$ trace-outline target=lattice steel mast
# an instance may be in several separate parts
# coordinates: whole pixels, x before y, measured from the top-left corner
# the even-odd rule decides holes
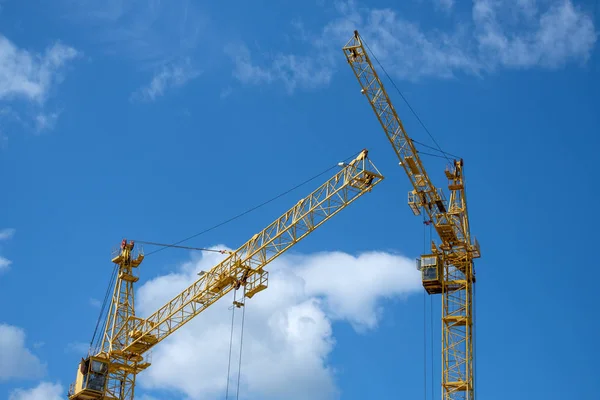
[[[133,400],[136,375],[151,364],[143,357],[151,348],[184,325],[230,291],[245,287],[244,294],[249,298],[267,288],[268,274],[263,268],[321,225],[382,181],[383,177],[369,159],[367,150],[363,150],[354,160],[347,164],[339,163],[342,169],[321,186],[236,250],[232,252],[222,261],[146,319],[135,317],[133,283],[138,280],[133,271],[143,260],[143,254],[133,255],[134,242],[123,241],[120,252],[112,261],[118,265],[118,274],[102,344],[101,352],[81,361],[76,380],[69,390],[69,400]]]
[[[343,48],[347,60],[360,84],[362,93],[366,96],[413,187],[408,196],[408,204],[415,215],[420,215],[422,208],[426,212],[441,241],[438,246],[432,241],[431,254],[423,255],[419,261],[419,268],[422,272],[423,285],[429,294],[442,293],[442,399],[474,399],[473,314],[473,285],[475,280],[473,259],[480,257],[479,244],[471,241],[464,182],[463,160],[456,161],[445,171],[450,192],[450,201],[446,200],[442,191],[433,185],[422,163],[414,144],[406,132],[372,64],[359,34],[356,30],[353,36]]]

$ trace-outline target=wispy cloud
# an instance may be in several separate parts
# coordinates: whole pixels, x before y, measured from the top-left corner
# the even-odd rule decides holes
[[[76,57],[78,53],[75,49],[58,42],[49,47],[43,53],[35,53],[19,48],[7,38],[0,34],[0,100],[24,99],[40,104],[44,103],[54,85],[61,82],[63,69],[68,62]]]
[[[508,11],[506,7],[490,0],[475,0],[472,16],[476,26],[476,35],[481,62],[489,71],[498,67],[519,68],[541,67],[553,69],[562,67],[570,62],[585,63],[589,58],[597,37],[592,16],[585,14],[567,0],[553,2],[546,10],[540,11],[535,1],[518,0],[518,8],[529,27],[514,35],[499,22]]]
[[[11,239],[14,235],[15,231],[15,229],[10,228],[6,228],[1,230],[0,231],[0,241],[3,241]],[[0,273],[7,271],[12,263],[12,261],[2,256],[0,256]]]
[[[35,131],[39,131],[53,128],[59,113],[46,111],[46,104],[55,89],[64,79],[65,69],[71,61],[81,54],[77,50],[58,41],[41,52],[34,52],[21,48],[0,33],[0,119],[4,121],[9,120],[27,126],[33,126]],[[21,109],[34,110],[25,113],[20,111]]]
[[[154,68],[188,56],[193,52],[200,40],[200,35],[209,23],[209,19],[200,9],[196,2],[185,0],[162,1],[158,0],[110,0],[106,1],[88,0],[62,0],[63,7],[69,20],[83,27],[82,32],[107,53],[129,58],[145,68]]]
[[[148,84],[140,88],[131,95],[131,100],[135,100],[152,101],[165,94],[167,90],[183,86],[186,83],[199,76],[201,71],[194,69],[189,59],[187,59],[182,62],[161,66]]]
[[[95,298],[90,298],[90,305],[95,308],[100,308],[102,304],[103,303],[99,300]]]
[[[83,356],[87,354],[89,349],[89,343],[79,342],[72,342],[67,344],[66,351],[75,353],[81,356]]]
[[[547,68],[552,70],[570,64],[581,65],[588,60],[597,40],[597,34],[592,17],[568,0],[514,0],[510,2],[500,2],[493,0],[474,0],[471,16],[468,20],[459,21],[451,31],[441,31],[436,29],[424,30],[419,22],[404,19],[391,9],[376,9],[358,6],[354,0],[336,3],[337,17],[325,25],[318,33],[311,35],[303,29],[297,46],[305,50],[304,55],[277,53],[273,56],[261,56],[258,60],[250,57],[250,50],[244,45],[238,45],[235,52],[227,50],[234,63],[234,76],[244,84],[283,83],[289,93],[298,88],[310,89],[328,84],[337,66],[344,61],[340,49],[357,29],[383,64],[399,78],[414,81],[426,78],[454,78],[460,73],[481,76],[503,69]],[[450,8],[453,4],[451,0],[436,0],[440,7]],[[297,30],[300,25],[296,19],[292,26]]]
[[[11,239],[16,231],[12,228],[6,228],[1,230],[0,231],[0,241],[3,240]]]
[[[9,268],[12,263],[13,262],[4,257],[0,256],[0,273],[5,271],[9,269]]]
[[[232,89],[230,86],[227,87],[221,90],[220,95],[220,99],[224,99],[230,96],[231,95],[233,90]]]
[[[41,113],[36,116],[35,119],[36,130],[38,133],[44,131],[48,130],[52,130],[56,124],[58,117],[60,113],[58,112],[51,112],[49,113]]]
[[[69,20],[82,28],[81,32],[95,49],[108,56],[113,56],[130,61],[137,70],[150,75],[148,84],[133,93],[129,100],[151,101],[165,94],[169,88],[181,86],[198,76],[195,57],[202,33],[206,32],[210,21],[206,14],[202,12],[198,3],[190,0],[174,0],[170,1],[150,0],[110,0],[106,1],[88,0],[62,0],[63,8]]]
[[[329,54],[320,54],[316,57],[307,55],[284,54],[280,53],[275,55],[268,64],[260,65],[255,63],[247,46],[243,44],[226,46],[225,52],[233,59],[235,64],[234,77],[243,82],[251,84],[272,83],[278,82],[283,84],[289,93],[293,93],[298,87],[307,88],[315,88],[329,83],[332,75],[332,59]]]
[[[454,0],[434,0],[434,3],[436,6],[437,7],[447,11],[453,8],[454,4]]]

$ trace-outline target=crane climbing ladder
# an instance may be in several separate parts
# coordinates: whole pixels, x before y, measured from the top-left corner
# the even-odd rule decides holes
[[[136,375],[151,366],[145,354],[159,343],[228,293],[243,287],[245,297],[250,298],[268,287],[268,272],[263,268],[313,231],[382,181],[383,177],[368,157],[368,150],[363,150],[349,163],[340,163],[341,170],[310,194],[236,250],[228,253],[227,257],[147,318],[140,318],[135,315],[134,300],[134,284],[139,278],[135,272],[145,258],[142,252],[135,252],[134,242],[123,240],[119,254],[111,260],[118,266],[116,281],[105,327],[100,351],[82,360],[77,371],[76,381],[70,386],[69,400],[130,400],[134,398]]]
[[[369,57],[360,34],[356,30],[353,36],[342,49],[361,87],[361,92],[367,98],[413,187],[408,194],[408,203],[414,215],[420,215],[424,209],[440,239],[440,244],[431,243],[431,253],[422,255],[417,266],[422,271],[422,283],[428,294],[442,294],[442,396],[444,400],[474,400],[473,303],[473,287],[475,277],[473,260],[480,257],[479,242],[471,240],[464,179],[463,160],[455,160],[445,172],[451,197],[446,199],[442,190],[434,186],[411,139],[408,135]]]

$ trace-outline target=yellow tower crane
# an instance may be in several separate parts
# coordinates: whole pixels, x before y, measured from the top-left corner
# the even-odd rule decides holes
[[[424,209],[440,238],[441,244],[431,243],[431,254],[422,255],[419,261],[419,268],[422,272],[422,283],[428,294],[442,294],[442,396],[443,400],[474,399],[473,301],[473,286],[475,279],[473,259],[481,257],[478,241],[472,242],[469,227],[463,167],[463,160],[455,161],[445,172],[451,197],[447,201],[442,191],[433,185],[421,161],[413,142],[406,132],[371,62],[359,33],[355,31],[353,36],[343,48],[347,60],[360,84],[362,93],[366,96],[413,187],[408,196],[408,204],[416,216]]]
[[[348,164],[340,163],[341,170],[276,220],[245,243],[193,283],[147,318],[135,317],[133,284],[139,279],[135,272],[145,257],[141,252],[134,253],[134,243],[123,240],[120,251],[112,260],[118,268],[118,274],[104,331],[100,351],[82,360],[77,371],[76,381],[70,386],[69,400],[130,400],[134,398],[136,375],[150,366],[145,354],[155,345],[166,338],[229,292],[243,288],[245,297],[250,298],[267,287],[268,273],[264,267],[343,209],[381,182],[383,177],[369,159],[367,150],[363,150],[357,157]],[[235,302],[236,307],[243,306],[242,302]]]

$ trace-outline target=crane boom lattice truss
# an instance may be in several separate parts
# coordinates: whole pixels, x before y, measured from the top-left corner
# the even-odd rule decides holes
[[[442,396],[443,400],[474,399],[473,312],[473,284],[475,280],[473,259],[480,257],[478,241],[471,243],[463,170],[463,161],[454,161],[453,165],[445,171],[450,192],[449,202],[442,191],[433,185],[411,139],[406,132],[387,93],[372,64],[359,34],[356,30],[353,36],[343,48],[347,60],[360,84],[362,93],[366,96],[413,187],[408,196],[408,204],[415,215],[420,215],[421,209],[425,210],[441,241],[438,247],[432,242],[432,254],[421,256],[419,268],[422,272],[423,284],[429,294],[442,293]]]
[[[249,240],[159,309],[147,318],[135,317],[133,283],[137,281],[134,270],[143,261],[143,254],[133,254],[133,243],[122,242],[120,253],[112,259],[119,269],[100,353],[81,362],[76,382],[70,388],[69,395],[70,400],[133,400],[136,375],[151,365],[144,356],[152,347],[169,336],[230,291],[244,287],[245,297],[250,298],[267,287],[269,273],[263,268],[321,225],[382,181],[383,177],[369,159],[367,150],[363,150],[354,160],[347,164],[341,164],[341,170],[276,220]]]

